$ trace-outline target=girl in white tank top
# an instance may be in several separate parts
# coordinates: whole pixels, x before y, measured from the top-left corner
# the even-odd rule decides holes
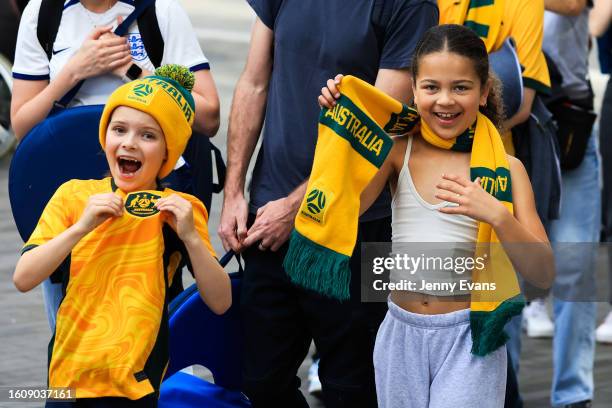
[[[418,129],[413,135],[396,137],[393,149],[377,175],[361,196],[361,212],[366,211],[388,182],[393,193],[393,245],[406,242],[475,243],[478,223],[489,223],[501,243],[527,243],[534,247],[539,268],[526,268],[524,254],[503,246],[515,269],[529,282],[540,287],[550,287],[554,274],[553,256],[544,228],[536,212],[532,189],[526,171],[518,159],[508,156],[514,215],[496,198],[481,187],[479,179],[470,180],[470,153],[440,148],[425,139]],[[482,357],[472,355],[469,319],[470,293],[466,291],[453,292],[449,302],[448,294],[412,288],[408,291],[392,291],[389,302],[389,311],[378,333],[374,358],[379,407],[472,407],[482,405],[493,407],[503,406],[505,388],[506,356],[505,345]],[[483,43],[472,31],[461,26],[442,25],[428,31],[417,48],[412,67],[414,101],[421,118],[421,124],[441,139],[452,143],[475,123],[480,111],[499,128],[501,124],[500,101],[496,79],[489,76],[488,57]],[[343,77],[337,76],[319,96],[319,104],[329,108],[335,104],[333,95],[339,95],[336,85]],[[434,278],[444,280],[445,276],[434,270]],[[464,245],[456,251],[470,251]]]

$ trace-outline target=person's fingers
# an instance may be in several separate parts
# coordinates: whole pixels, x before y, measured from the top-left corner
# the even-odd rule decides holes
[[[247,247],[253,245],[253,244],[262,240],[263,236],[263,229],[258,229],[252,231],[252,233],[250,228],[247,238],[242,242],[243,246]]]
[[[331,106],[332,104],[332,106],[336,104],[336,101],[329,89],[327,87],[323,87],[321,90],[321,93],[324,98],[328,101]]]
[[[230,228],[228,227],[225,234],[223,234],[225,240],[228,246],[226,250],[230,248],[233,250],[239,249],[241,245],[235,234],[234,229],[233,227]]]
[[[334,79],[336,85],[339,85],[341,82],[343,78],[343,74],[337,74]]]
[[[328,79],[327,83],[327,87],[329,91],[330,91],[334,98],[334,99],[338,99],[340,97],[340,93],[336,85],[335,80],[329,79]]]
[[[284,241],[280,239],[277,239],[271,244],[269,249],[273,252],[275,252],[279,250],[281,248],[285,241]]]
[[[471,182],[471,181],[464,177],[453,174],[443,174],[442,177],[444,179],[456,182],[457,183],[464,187],[467,187]]]
[[[108,68],[111,70],[113,70],[119,67],[127,64],[132,60],[131,55],[129,55],[121,59],[109,63]]]
[[[127,54],[131,54],[129,52],[129,47],[125,44],[119,44],[117,45],[113,45],[106,48],[101,52],[101,55],[105,57],[117,55],[121,55],[123,56]]]
[[[119,204],[113,201],[112,201],[108,203],[109,207],[113,209],[114,213],[118,216],[119,216],[123,213],[122,212],[123,207]]]
[[[229,247],[229,243],[227,241],[225,232],[226,230],[226,223],[224,215],[222,214],[220,222],[217,229],[217,234],[221,240],[222,244],[222,245],[226,251],[227,251]]]
[[[438,209],[438,211],[446,214],[465,215],[465,209],[462,207],[443,207]]]
[[[267,251],[267,250],[271,249],[274,244],[273,240],[267,237],[266,237],[259,241],[258,248],[263,251]]]
[[[318,102],[320,107],[323,108],[328,108],[328,109],[332,108],[332,104],[325,99],[322,95],[319,95],[318,98]]]
[[[116,210],[110,206],[108,205],[101,204],[96,204],[92,208],[95,214],[100,215],[104,215],[113,216],[116,214]]]
[[[126,50],[122,50],[112,54],[108,54],[101,57],[102,61],[108,65],[116,63],[117,61],[121,61],[126,59],[127,57],[131,58],[131,57],[130,53]]]
[[[227,218],[221,220],[221,224],[219,226],[219,235],[224,243],[223,246],[226,251],[231,248],[235,251],[240,245],[236,236],[236,220],[232,217],[227,217],[231,219],[228,223]]]
[[[189,207],[189,203],[185,200],[178,196],[173,194],[173,195],[163,198],[159,199],[156,204],[159,205],[168,205],[168,204],[177,206],[177,208],[183,208],[185,209]]]
[[[242,249],[242,245],[238,239],[233,235],[231,235],[227,241],[228,241],[229,245],[230,248],[235,251],[241,251]]]
[[[166,202],[167,203],[163,203],[160,207],[157,208],[161,211],[165,211],[170,212],[176,217],[182,216],[186,213],[174,203],[170,203]]]
[[[240,241],[244,240],[247,236],[247,214],[245,213],[239,213],[236,217],[236,233],[237,237]]]
[[[226,252],[227,251],[232,247],[229,244],[229,243],[220,232],[219,229],[217,232],[221,240],[222,246]]]
[[[106,48],[123,45],[128,46],[128,42],[126,38],[124,37],[118,36],[114,34],[110,31],[107,35],[105,32],[105,37],[100,39],[99,43],[101,47]]]
[[[162,212],[166,212],[171,214],[174,216],[176,216],[176,209],[167,204],[164,204],[159,207],[158,206],[158,210]]]
[[[111,200],[119,204],[123,204],[123,200],[121,196],[114,194],[111,195]]]
[[[465,200],[461,195],[457,194],[442,193],[438,193],[434,195],[434,196],[439,199],[445,201],[455,203],[461,205],[465,203]]]
[[[97,40],[95,39],[97,39],[103,34],[110,31],[112,28],[111,26],[100,26],[100,27],[93,28],[95,29],[90,33],[89,39]]]
[[[438,189],[449,192],[461,195],[463,195],[464,189],[461,185],[455,182],[449,181],[440,181],[436,186]]]

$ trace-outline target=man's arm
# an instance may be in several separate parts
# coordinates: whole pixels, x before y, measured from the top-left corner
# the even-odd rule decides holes
[[[411,73],[407,67],[403,69],[379,69],[375,83],[375,87],[386,93],[396,99],[405,104],[409,104],[413,97],[413,93]]]
[[[524,87],[523,90],[523,99],[519,108],[519,109],[515,115],[505,121],[503,127],[506,130],[511,130],[515,126],[519,124],[523,123],[529,118],[533,104],[536,95],[536,91],[532,88]]]
[[[306,180],[287,197],[269,202],[258,210],[256,220],[248,232],[248,236],[242,244],[246,247],[259,242],[259,249],[276,251],[286,242],[294,226],[295,217],[305,194],[308,180]],[[412,84],[410,71],[406,69],[379,69],[376,80],[375,86],[391,96],[405,103],[409,102],[412,97]]]
[[[545,9],[556,13],[561,14],[568,16],[579,16],[586,6],[588,0],[545,0]]]
[[[220,224],[218,232],[226,249],[230,248],[236,251],[240,251],[244,248],[241,242],[246,236],[246,226],[248,209],[244,194],[245,181],[247,169],[261,131],[263,122],[273,59],[273,32],[258,17],[252,29],[250,48],[245,68],[239,79],[234,93],[228,129],[228,158],[226,179],[224,189],[224,200]]]
[[[609,26],[612,19],[612,1],[608,0],[595,0],[593,9],[590,11],[589,18],[589,28],[590,34],[596,37],[600,37],[605,33]]]

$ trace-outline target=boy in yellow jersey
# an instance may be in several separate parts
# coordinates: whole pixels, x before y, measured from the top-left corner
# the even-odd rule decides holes
[[[47,407],[156,407],[160,384],[168,361],[168,285],[178,267],[186,265],[193,271],[200,294],[207,305],[216,313],[224,313],[232,303],[229,278],[215,259],[207,230],[208,213],[202,203],[193,196],[158,186],[158,181],[171,171],[190,138],[194,114],[194,102],[189,90],[193,85],[193,75],[183,66],[164,66],[155,75],[128,83],[117,89],[109,98],[100,121],[100,141],[109,164],[111,177],[100,180],[71,180],[60,186],[47,205],[33,234],[25,245],[14,275],[14,283],[21,292],[31,290],[54,272],[63,276],[64,297],[58,311],[56,329],[49,348],[49,387],[69,387],[75,390],[76,402],[47,401]]]

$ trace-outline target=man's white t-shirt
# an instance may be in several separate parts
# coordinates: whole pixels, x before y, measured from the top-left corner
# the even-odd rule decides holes
[[[19,29],[13,72],[13,78],[27,80],[53,80],[97,26],[116,26],[118,17],[126,18],[134,9],[133,0],[120,0],[106,12],[99,14],[86,10],[78,0],[66,0],[58,32],[53,47],[50,62],[37,37],[37,24],[41,0],[30,0],[23,13]],[[208,61],[201,49],[189,18],[177,0],[156,0],[155,6],[159,27],[164,43],[162,64],[172,63],[184,65],[195,71],[202,69],[209,69]],[[88,78],[69,106],[104,104],[111,93],[124,83],[121,79],[111,74]],[[152,71],[155,69],[148,56],[135,21],[128,31],[127,36],[131,50],[132,60],[142,68]]]

